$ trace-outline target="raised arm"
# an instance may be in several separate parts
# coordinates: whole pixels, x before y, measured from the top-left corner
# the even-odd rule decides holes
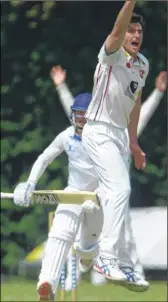
[[[51,78],[52,79],[57,91],[62,105],[65,112],[69,119],[71,112],[71,106],[73,105],[74,99],[74,98],[65,82],[66,78],[66,74],[65,70],[63,70],[61,66],[54,66],[52,69],[50,74]]]
[[[107,38],[105,43],[106,53],[109,54],[114,52],[118,50],[122,45],[126,31],[131,20],[132,15],[135,5],[136,1],[130,0],[132,1],[126,1],[119,13],[117,17],[116,21],[113,28],[111,32]]]
[[[146,126],[156,110],[160,102],[163,97],[165,91],[167,87],[167,72],[163,71],[164,72],[160,72],[155,82],[155,87],[156,87],[151,94],[143,104],[141,108],[141,109],[138,126],[138,131],[137,129],[138,136],[140,136]]]

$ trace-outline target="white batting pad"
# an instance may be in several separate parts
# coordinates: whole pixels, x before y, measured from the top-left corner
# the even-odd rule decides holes
[[[50,230],[49,237],[57,238],[58,239],[63,240],[70,243],[72,245],[74,241],[83,215],[81,206],[77,205],[73,205],[59,204],[56,210],[56,214],[53,221],[52,226]]]
[[[49,238],[46,245],[44,252],[44,256],[42,260],[42,266],[41,271],[39,277],[39,281],[37,285],[37,289],[43,282],[47,282],[51,284],[54,295],[56,291],[58,286],[61,274],[62,269],[67,257],[68,252],[71,246],[70,244],[58,239],[50,238]]]

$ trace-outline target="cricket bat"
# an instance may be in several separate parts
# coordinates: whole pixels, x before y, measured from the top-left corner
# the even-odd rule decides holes
[[[91,200],[95,202],[99,207],[100,203],[100,202],[98,197],[96,193],[94,192],[83,191],[69,192],[62,190],[34,190],[31,195],[31,199],[33,204],[54,204],[58,205],[59,203],[72,204],[81,204],[87,200]],[[1,198],[4,199],[4,198],[13,199],[13,193],[5,193],[1,192]]]

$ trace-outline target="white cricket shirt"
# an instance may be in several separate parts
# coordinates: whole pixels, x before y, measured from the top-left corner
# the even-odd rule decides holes
[[[138,59],[134,62],[132,58],[122,47],[114,53],[107,55],[105,51],[105,45],[103,45],[98,56],[99,61],[96,68],[94,76],[93,96],[86,115],[87,120],[104,122],[120,128],[126,128],[129,123],[129,117],[132,110],[135,105],[138,95],[140,91],[145,84],[145,81],[148,74],[149,68],[148,60],[140,53],[137,54]]]
[[[95,191],[98,187],[98,179],[94,168],[90,158],[84,148],[81,140],[79,136],[75,135],[74,127],[72,126],[59,134],[37,159],[33,166],[28,180],[36,184],[38,180],[45,170],[48,165],[57,157],[63,152],[65,151],[68,157],[69,163],[69,169],[68,186],[79,190],[90,191]]]

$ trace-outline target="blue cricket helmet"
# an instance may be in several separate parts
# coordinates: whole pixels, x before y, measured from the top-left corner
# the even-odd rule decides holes
[[[92,98],[92,95],[89,93],[82,93],[78,95],[75,98],[74,103],[71,107],[72,110],[83,111],[87,111],[87,110]]]

